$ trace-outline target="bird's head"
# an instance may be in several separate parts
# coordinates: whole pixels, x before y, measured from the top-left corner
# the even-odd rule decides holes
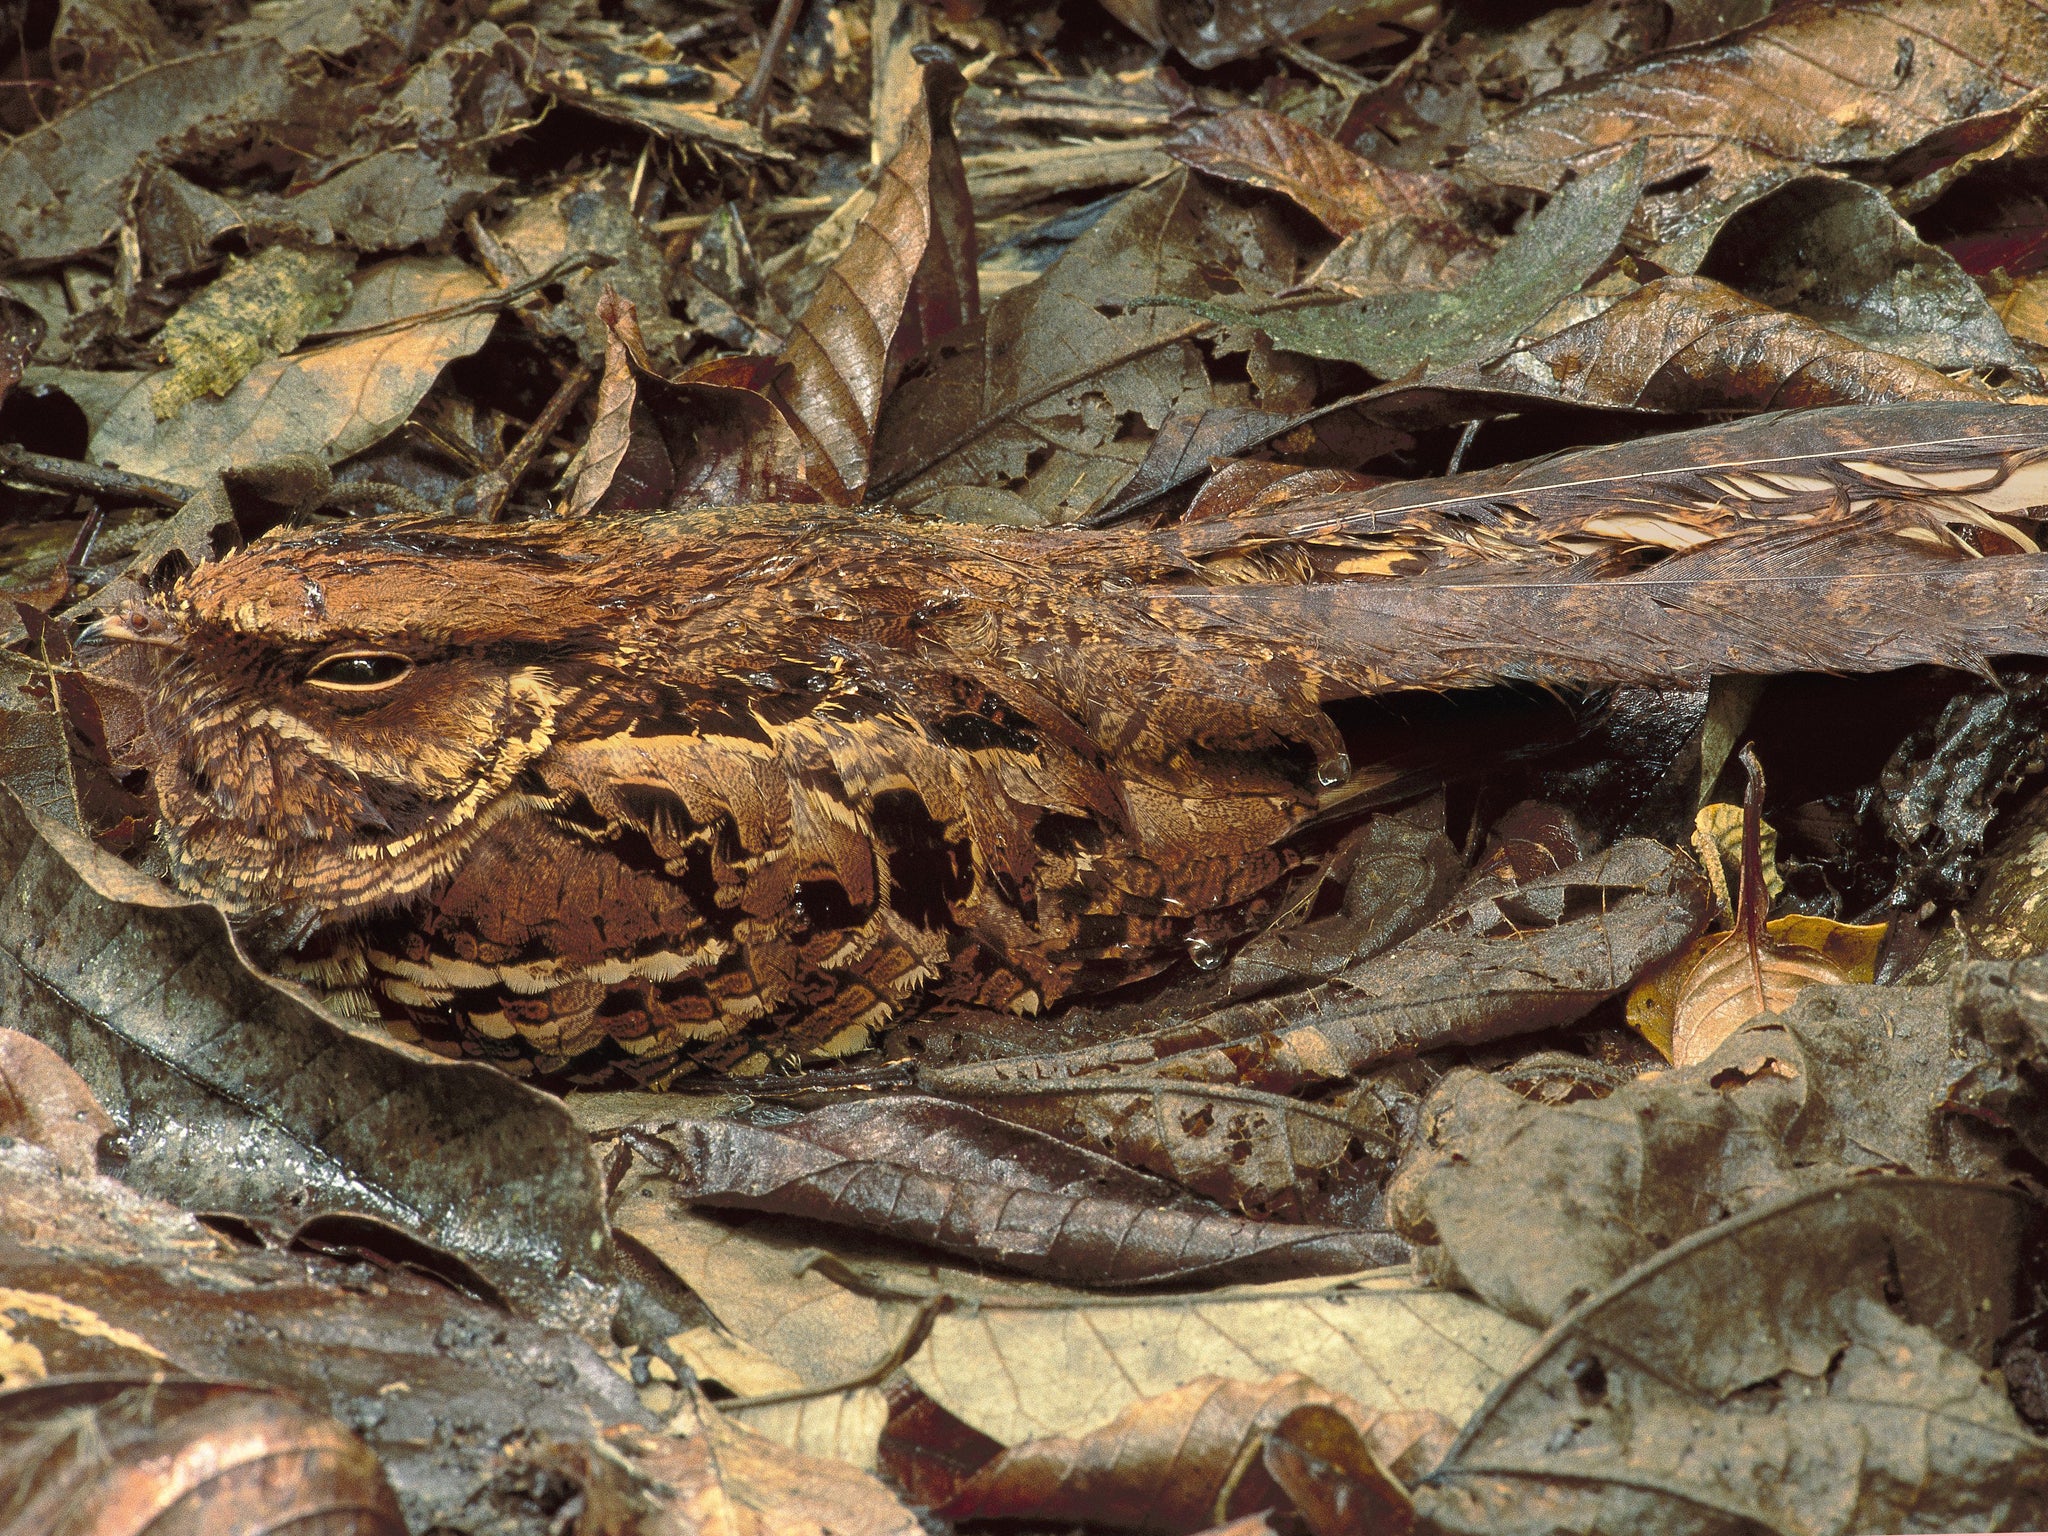
[[[154,664],[143,729],[128,751],[151,771],[175,883],[239,914],[280,918],[296,932],[409,900],[451,868],[481,831],[522,800],[522,776],[549,749],[565,707],[589,676],[602,625],[590,592],[593,551],[576,544],[459,525],[391,522],[275,534],[228,558],[198,567],[154,602],[131,605],[93,625],[80,641],[143,648]]]

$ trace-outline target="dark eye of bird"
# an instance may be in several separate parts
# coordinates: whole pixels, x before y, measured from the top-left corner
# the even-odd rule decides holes
[[[373,690],[391,686],[410,673],[414,664],[404,656],[388,652],[359,651],[339,654],[323,659],[307,673],[305,681],[314,686],[336,690],[355,691]]]

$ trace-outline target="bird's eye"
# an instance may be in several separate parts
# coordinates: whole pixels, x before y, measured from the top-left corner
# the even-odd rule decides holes
[[[413,671],[413,662],[403,655],[380,651],[350,651],[329,656],[314,665],[306,675],[305,681],[313,686],[340,691],[370,691],[391,687]]]

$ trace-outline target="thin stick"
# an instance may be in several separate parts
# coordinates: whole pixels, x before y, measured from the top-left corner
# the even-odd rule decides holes
[[[733,115],[743,117],[759,129],[765,125],[769,93],[773,75],[802,8],[803,0],[778,0],[778,5],[762,47],[754,74],[732,103]]]
[[[953,1308],[955,1298],[941,1294],[926,1299],[897,1344],[872,1366],[857,1374],[815,1386],[715,1401],[711,1405],[720,1412],[729,1412],[835,1395],[879,1384],[912,1358],[923,1346],[937,1317]]]
[[[597,374],[589,364],[580,364],[565,377],[544,408],[500,464],[493,469],[470,479],[449,496],[447,504],[453,508],[466,491],[474,496],[473,518],[488,522],[498,522],[511,495]]]
[[[79,461],[33,453],[15,444],[0,445],[0,470],[39,485],[64,490],[85,492],[122,501],[177,509],[196,493],[190,488],[175,483]]]
[[[1459,474],[1465,456],[1475,439],[1482,425],[1482,420],[1475,418],[1467,422],[1451,455],[1445,472],[1446,476]]]

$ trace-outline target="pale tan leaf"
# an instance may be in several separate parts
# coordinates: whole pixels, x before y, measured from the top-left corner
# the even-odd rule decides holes
[[[173,422],[158,422],[152,403],[159,374],[142,375],[120,400],[92,438],[91,458],[134,473],[196,486],[214,471],[304,452],[335,461],[374,444],[406,419],[447,364],[482,347],[496,319],[488,309],[424,318],[495,292],[488,278],[451,257],[404,257],[362,274],[336,328],[344,332],[371,325],[380,328],[255,366],[223,399],[195,399]],[[410,315],[423,316],[419,323],[386,332],[382,326]]]
[[[876,1478],[839,1461],[790,1450],[730,1421],[702,1399],[692,1399],[670,1424],[670,1437],[633,1430],[613,1431],[602,1443],[554,1447],[547,1458],[583,1484],[587,1505],[577,1530],[649,1536],[904,1536],[925,1536],[920,1522]]]
[[[949,1265],[862,1260],[855,1270],[807,1245],[809,1232],[718,1221],[662,1199],[657,1182],[627,1181],[614,1208],[614,1221],[689,1284],[730,1332],[819,1385],[871,1369],[906,1339],[935,1296],[963,1302],[930,1318],[930,1336],[904,1367],[921,1389],[960,1419],[1007,1446],[1043,1435],[1076,1435],[1098,1428],[1133,1403],[1204,1374],[1253,1382],[1294,1370],[1374,1411],[1425,1410],[1461,1423],[1519,1357],[1534,1332],[1468,1297],[1423,1286],[1394,1270],[1348,1278],[1233,1287],[1188,1296],[1104,1297],[1039,1282],[997,1280]]]

